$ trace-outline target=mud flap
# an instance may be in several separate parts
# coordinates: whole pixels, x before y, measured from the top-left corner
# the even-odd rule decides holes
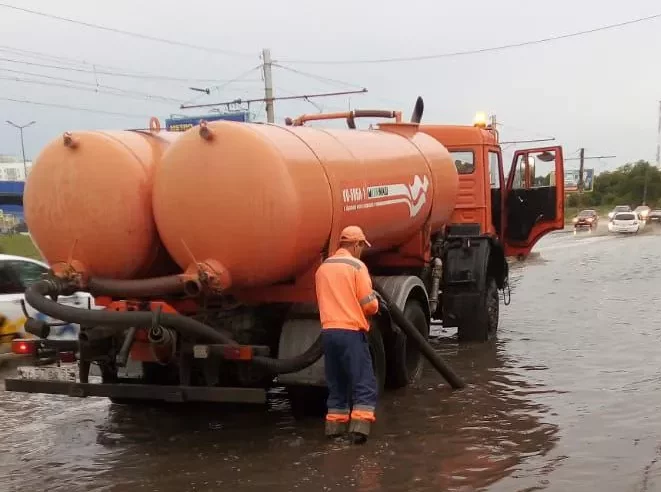
[[[318,313],[312,312],[298,312],[292,314],[290,318],[284,323],[280,337],[278,355],[280,359],[298,356],[312,346],[321,333],[321,325]],[[319,360],[310,366],[298,372],[279,375],[277,379],[278,383],[286,386],[297,385],[326,387],[325,378],[324,359],[323,355]]]

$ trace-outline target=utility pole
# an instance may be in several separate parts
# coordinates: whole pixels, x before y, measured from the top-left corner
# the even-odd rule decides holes
[[[659,101],[659,108],[658,125],[657,142],[656,161],[656,165],[657,167],[661,167],[661,101]]]
[[[24,146],[23,129],[28,127],[36,123],[36,121],[32,121],[29,123],[21,126],[16,124],[9,120],[7,120],[7,123],[15,128],[19,129],[20,133],[21,145],[23,161],[24,173],[24,181],[27,181],[27,168],[25,152]]]
[[[266,107],[267,123],[275,123],[274,112],[273,95],[272,72],[272,62],[270,50],[265,48],[262,53],[265,90],[265,96],[264,96]]]
[[[658,129],[657,134],[656,164],[657,168],[661,167],[661,101],[659,101]],[[646,205],[646,201],[648,188],[649,170],[649,166],[646,170],[644,184],[642,205]]]
[[[584,190],[584,161],[590,159],[600,159],[613,158],[617,156],[611,155],[606,155],[585,157],[585,148],[579,148],[579,158],[565,158],[564,161],[580,160],[579,173],[579,179],[577,184],[577,188],[579,193],[579,207],[581,202],[581,197]],[[594,175],[593,178],[594,181]]]
[[[579,158],[580,162],[579,169],[579,178],[577,186],[579,193],[582,193],[584,188],[584,163],[585,157],[584,153],[585,149],[584,148],[580,148]]]

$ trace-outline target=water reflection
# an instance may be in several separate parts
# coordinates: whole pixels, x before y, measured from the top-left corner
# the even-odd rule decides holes
[[[314,418],[296,423],[290,415],[285,401],[275,393],[268,410],[251,407],[186,406],[156,406],[135,407],[112,405],[103,421],[96,426],[95,443],[104,449],[94,474],[99,485],[104,481],[111,491],[139,485],[161,491],[208,490],[223,486],[244,490],[345,490],[351,486],[359,490],[471,490],[487,486],[512,473],[529,457],[545,455],[557,441],[557,427],[543,421],[548,409],[533,400],[536,394],[547,389],[518,374],[522,371],[506,353],[507,341],[487,345],[458,348],[452,340],[440,339],[434,343],[471,384],[465,391],[452,393],[430,369],[419,385],[389,395],[383,401],[375,436],[367,446],[359,447],[327,442],[322,438],[322,423]]]

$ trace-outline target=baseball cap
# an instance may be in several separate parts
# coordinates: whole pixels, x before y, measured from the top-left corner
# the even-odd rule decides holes
[[[367,240],[361,228],[357,226],[346,226],[342,231],[340,237],[340,241],[345,242],[364,242],[369,248],[371,245]]]

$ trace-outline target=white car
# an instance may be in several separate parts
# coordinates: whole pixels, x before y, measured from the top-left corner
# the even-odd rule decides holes
[[[38,312],[25,301],[25,292],[27,288],[49,271],[48,265],[40,261],[24,257],[0,254],[0,345],[9,344],[16,334],[23,338],[33,338],[33,336],[24,332],[23,326],[26,320],[23,305],[30,317],[43,320],[52,323],[58,321]],[[78,338],[79,324],[65,324],[61,326],[52,326],[48,339],[74,340]],[[58,302],[76,307],[95,308],[93,297],[88,293],[79,292],[69,296],[62,296],[58,298]]]
[[[649,215],[651,211],[651,207],[644,205],[642,205],[637,207],[634,211],[638,216],[640,220],[647,221]]]
[[[614,215],[608,226],[609,232],[622,233],[633,233],[637,234],[645,223],[639,219],[637,214],[633,212],[621,212]]]

